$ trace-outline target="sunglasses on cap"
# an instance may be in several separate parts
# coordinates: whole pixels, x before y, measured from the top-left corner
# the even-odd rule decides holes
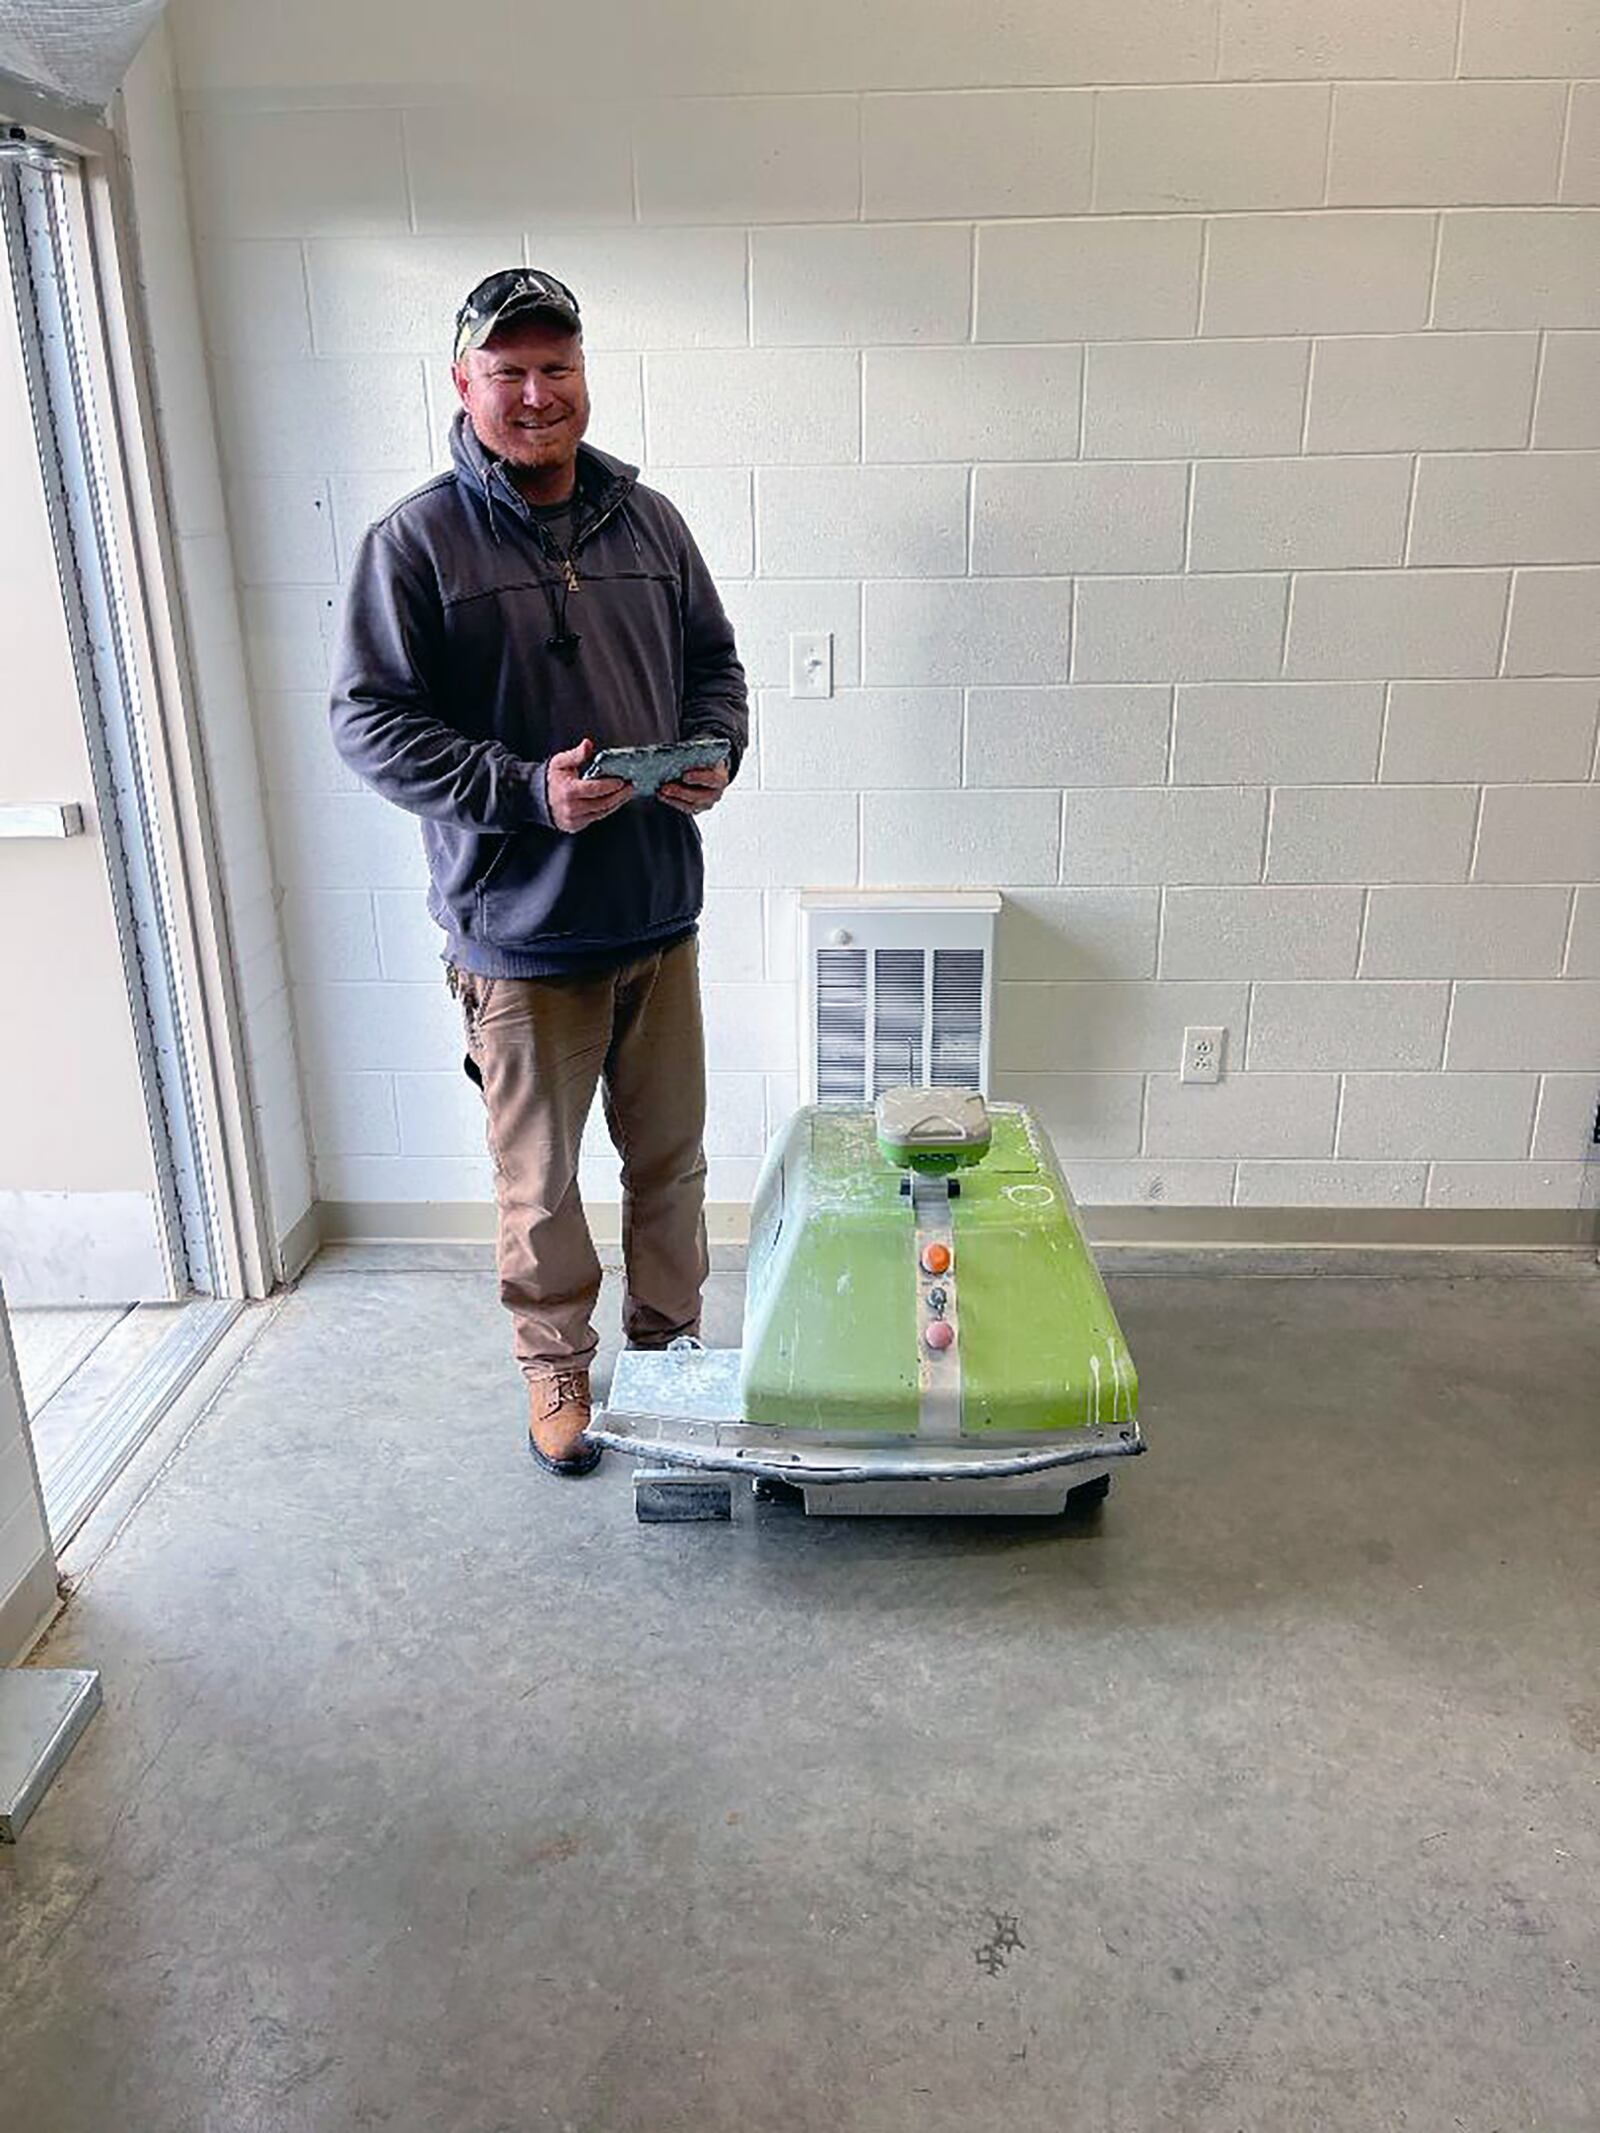
[[[498,328],[517,317],[542,314],[555,318],[571,332],[581,331],[579,305],[572,291],[556,277],[538,269],[514,268],[492,274],[473,289],[456,315],[454,358],[459,363],[467,352],[482,345]]]

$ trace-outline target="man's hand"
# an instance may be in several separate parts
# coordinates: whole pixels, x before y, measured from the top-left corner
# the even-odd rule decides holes
[[[726,763],[704,768],[693,768],[686,771],[680,779],[664,784],[656,796],[666,804],[688,814],[698,814],[706,811],[717,803],[729,784],[729,771]]]
[[[552,822],[559,831],[575,835],[616,811],[633,797],[633,788],[625,779],[607,778],[584,780],[580,773],[596,752],[592,740],[587,737],[574,748],[549,756],[546,766],[547,807]]]

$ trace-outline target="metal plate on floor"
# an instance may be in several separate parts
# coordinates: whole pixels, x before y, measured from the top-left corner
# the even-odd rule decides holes
[[[641,1523],[728,1521],[732,1518],[732,1480],[726,1477],[670,1468],[637,1467],[633,1477],[636,1515]]]
[[[0,1842],[14,1842],[76,1741],[101,1703],[100,1675],[97,1670],[20,1668],[0,1671]]]
[[[662,1425],[681,1420],[709,1429],[742,1423],[739,1349],[686,1348],[662,1350],[625,1350],[617,1359],[606,1405],[606,1413]]]

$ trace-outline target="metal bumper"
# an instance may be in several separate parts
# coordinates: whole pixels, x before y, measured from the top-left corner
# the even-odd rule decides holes
[[[1017,1479],[1078,1467],[1104,1471],[1108,1463],[1137,1456],[1146,1449],[1136,1421],[1076,1429],[1042,1442],[998,1448],[986,1443],[935,1442],[911,1437],[813,1438],[745,1423],[739,1408],[739,1350],[627,1351],[619,1358],[608,1404],[597,1412],[586,1433],[593,1442],[656,1464],[777,1481],[800,1487],[897,1482],[973,1482]]]

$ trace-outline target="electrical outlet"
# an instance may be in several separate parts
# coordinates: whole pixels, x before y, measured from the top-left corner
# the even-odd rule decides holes
[[[830,632],[792,633],[789,640],[790,664],[789,693],[792,698],[830,698],[833,694],[833,640]]]
[[[1225,1031],[1222,1027],[1190,1026],[1185,1028],[1180,1078],[1185,1083],[1215,1083],[1222,1077]]]

